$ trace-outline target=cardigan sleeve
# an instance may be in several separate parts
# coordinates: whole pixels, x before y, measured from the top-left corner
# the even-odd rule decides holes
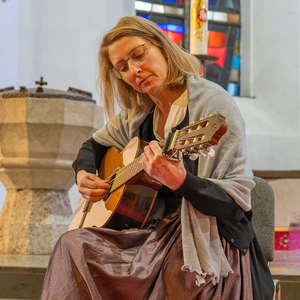
[[[72,166],[75,172],[75,180],[77,173],[81,170],[85,170],[86,172],[93,173],[95,174],[98,169],[99,169],[102,159],[104,156],[109,147],[104,146],[95,141],[92,137],[90,139],[83,143],[82,146],[79,151],[76,159],[73,163]]]
[[[203,179],[188,172],[183,184],[175,191],[181,195],[193,205],[196,209],[202,213],[207,215],[214,216],[220,219],[228,218],[233,219],[240,219],[244,212],[240,207],[234,200],[234,199],[215,183],[207,179]]]

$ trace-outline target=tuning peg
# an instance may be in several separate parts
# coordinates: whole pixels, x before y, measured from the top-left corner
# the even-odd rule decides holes
[[[192,159],[192,161],[197,159],[199,155],[198,150],[197,152],[196,147],[191,147],[189,150],[189,157],[191,161]]]
[[[208,156],[213,157],[214,157],[215,153],[214,149],[211,148],[208,153]]]
[[[202,157],[206,158],[206,154],[202,153],[204,152],[199,152],[199,153]]]
[[[194,152],[195,153],[190,154],[189,156],[190,160],[194,161],[195,160],[198,158],[198,154]]]

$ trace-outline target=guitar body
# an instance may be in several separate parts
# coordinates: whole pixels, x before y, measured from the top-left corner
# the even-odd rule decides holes
[[[69,230],[84,227],[105,227],[119,230],[133,228],[143,228],[147,220],[153,206],[158,190],[162,185],[150,177],[143,171],[141,172],[124,184],[109,194],[107,198],[94,203],[90,203],[81,196],[70,225]],[[118,153],[117,149],[112,147],[108,150],[102,161],[99,171],[99,177],[103,179],[109,178],[111,182],[117,174],[117,172],[134,161],[138,155],[140,143],[139,138],[133,138],[122,152]]]

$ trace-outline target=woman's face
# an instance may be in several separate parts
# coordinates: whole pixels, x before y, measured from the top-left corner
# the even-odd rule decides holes
[[[113,66],[122,61],[127,61],[129,68],[129,73],[122,79],[127,83],[133,87],[137,91],[143,93],[147,93],[150,97],[159,95],[159,93],[165,89],[168,75],[168,67],[166,59],[161,49],[141,37],[135,36],[125,36],[118,39],[108,46],[108,52],[109,58]],[[149,54],[146,60],[138,64],[135,63],[128,59],[133,49],[146,43],[145,47],[147,48]]]

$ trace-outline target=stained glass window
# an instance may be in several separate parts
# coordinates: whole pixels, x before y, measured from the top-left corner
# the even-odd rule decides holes
[[[240,67],[240,18],[240,0],[209,0],[208,27],[209,33],[208,50],[208,54],[218,56],[218,60],[211,64],[207,65],[206,74],[206,78],[219,84],[229,92],[233,96],[239,95]]]
[[[227,90],[233,96],[239,95],[240,69],[240,0],[209,0],[209,10],[207,11],[208,27],[209,32],[207,54],[213,56],[219,57],[215,62],[207,64],[205,75],[207,79],[217,83]],[[190,22],[189,20],[190,0],[146,0],[142,1],[135,1],[136,14],[153,21],[176,43],[189,50],[189,26]]]

